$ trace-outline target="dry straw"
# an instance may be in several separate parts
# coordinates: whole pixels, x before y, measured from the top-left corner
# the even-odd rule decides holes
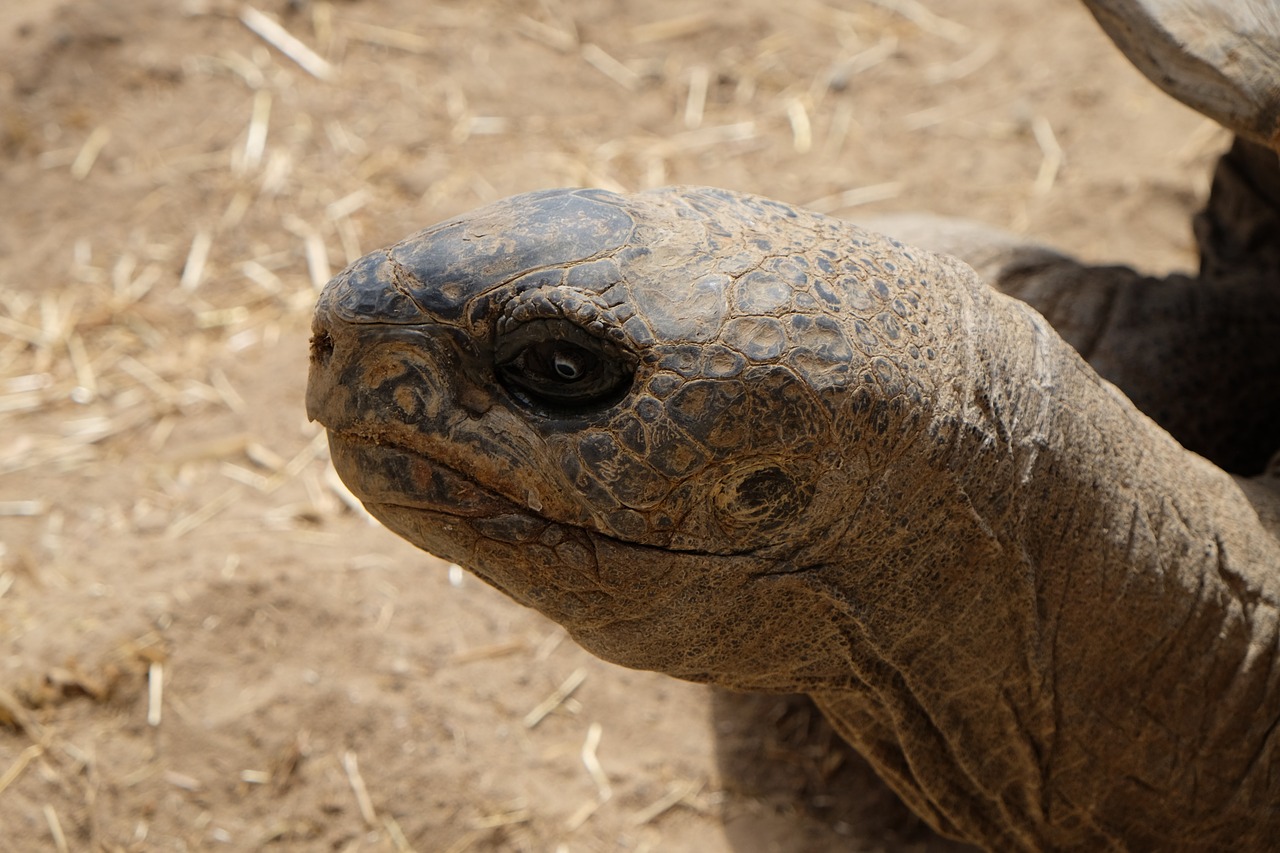
[[[240,20],[252,31],[295,63],[305,71],[318,79],[327,81],[335,78],[335,70],[330,63],[290,33],[274,19],[251,6],[245,5],[240,14]]]

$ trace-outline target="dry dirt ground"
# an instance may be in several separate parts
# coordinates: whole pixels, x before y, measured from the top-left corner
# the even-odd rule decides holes
[[[731,4],[646,0],[260,0],[257,9],[221,0],[8,0],[0,15],[0,850],[705,851],[957,850],[908,817],[807,712],[776,699],[716,699],[707,688],[608,666],[578,650],[557,627],[365,521],[329,472],[323,439],[302,414],[309,312],[318,284],[353,258],[432,222],[510,193],[563,184],[632,189],[667,183],[719,184],[845,215],[933,209],[1029,233],[1090,257],[1165,269],[1191,264],[1189,222],[1226,135],[1162,95],[1130,69],[1075,0],[744,0]],[[287,56],[261,16],[279,24],[323,61]]]

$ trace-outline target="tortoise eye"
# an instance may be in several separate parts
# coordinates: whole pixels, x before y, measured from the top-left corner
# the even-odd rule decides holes
[[[631,385],[634,369],[632,361],[613,345],[593,336],[564,319],[530,321],[504,335],[497,346],[496,371],[501,382],[522,402],[561,412],[609,405],[620,399]]]
[[[550,360],[555,377],[563,382],[573,382],[582,379],[595,367],[598,362],[594,355],[582,348],[572,344],[565,344],[554,347]]]

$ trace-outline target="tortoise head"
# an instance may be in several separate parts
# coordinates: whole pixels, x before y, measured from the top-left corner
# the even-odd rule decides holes
[[[558,190],[515,197],[438,225],[356,262],[328,283],[314,316],[308,414],[328,428],[334,468],[375,517],[414,544],[463,565],[514,597],[564,624],[594,653],[625,664],[703,678],[710,670],[673,626],[723,624],[726,607],[747,620],[754,585],[822,566],[840,546],[852,508],[908,429],[928,391],[900,363],[903,356],[924,362],[935,355],[916,294],[891,262],[858,257],[848,228],[757,198],[709,190],[672,190],[629,196],[591,190]],[[773,594],[768,619],[787,618]],[[717,634],[730,645],[747,624]]]

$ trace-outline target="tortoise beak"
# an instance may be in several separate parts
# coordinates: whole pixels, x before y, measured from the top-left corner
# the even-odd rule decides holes
[[[343,317],[342,309],[322,302],[313,319],[306,406],[308,418],[335,432],[357,432],[369,439],[390,430],[420,434],[442,431],[450,418],[450,410],[460,403],[451,370],[473,355],[465,355],[458,339],[463,336],[455,329],[429,322],[413,323],[352,322]]]
[[[319,299],[313,317],[306,410],[309,418],[332,429],[343,429],[381,407],[374,405],[375,387],[403,372],[393,356],[382,359],[380,365],[371,364],[378,352],[390,349],[417,349],[425,335],[430,335],[434,318],[413,297],[414,290],[423,287],[401,263],[397,262],[390,250],[382,250],[360,258],[328,282]]]
[[[317,421],[326,426],[330,426],[334,419],[328,416],[334,407],[333,399],[338,391],[337,373],[333,368],[334,355],[336,347],[334,339],[327,325],[317,317],[313,324],[305,405],[308,420]]]

